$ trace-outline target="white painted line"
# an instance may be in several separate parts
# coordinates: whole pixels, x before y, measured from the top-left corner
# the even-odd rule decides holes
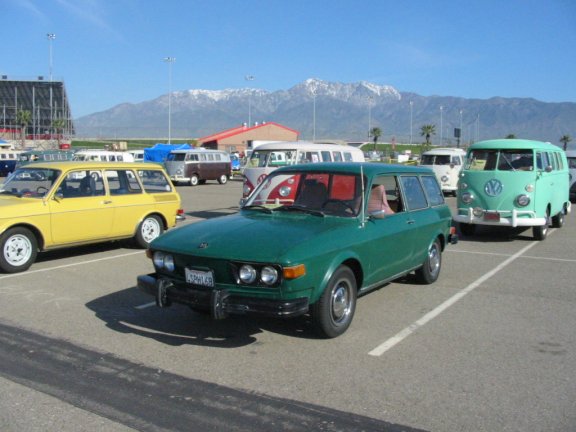
[[[0,280],[20,276],[24,276],[32,274],[51,271],[60,269],[82,265],[91,264],[97,262],[109,260],[139,254],[146,254],[141,249],[140,251],[128,253],[125,254],[91,260],[74,263],[53,267],[43,269],[33,270],[29,270],[24,272],[18,273],[9,274],[0,276]]]
[[[446,249],[445,252],[459,253],[468,254],[480,255],[499,256],[509,256],[509,254],[488,252],[483,252],[460,250],[456,250],[452,249],[450,250]],[[549,257],[535,256],[527,256],[520,257],[523,259],[530,259],[542,261],[548,261],[569,262],[576,262],[576,259],[569,259]]]
[[[412,334],[418,329],[423,326],[446,310],[491,277],[503,269],[541,241],[535,241],[530,244],[515,254],[511,256],[493,269],[479,278],[431,311],[377,347],[372,350],[368,354],[372,356],[380,356]]]
[[[156,303],[155,302],[152,302],[148,303],[133,307],[136,309],[140,309],[139,310],[148,308],[156,305]]]

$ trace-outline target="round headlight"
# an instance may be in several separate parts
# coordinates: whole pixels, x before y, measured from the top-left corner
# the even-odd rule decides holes
[[[175,268],[174,259],[172,255],[168,255],[167,253],[164,258],[164,267],[167,271],[172,272],[173,272]]]
[[[176,172],[176,174],[181,175],[182,173],[182,169],[177,169]]]
[[[469,204],[474,200],[474,198],[472,194],[468,192],[464,192],[466,193],[462,193],[461,198],[464,203]]]
[[[240,280],[244,283],[249,284],[253,283],[256,279],[257,277],[257,273],[255,269],[255,268],[250,265],[242,265],[240,268],[239,272],[239,276]]]
[[[441,181],[444,182],[448,182],[449,178],[449,177],[445,175],[441,177]]]
[[[526,195],[519,195],[516,200],[518,205],[523,207],[527,206],[530,202],[530,197]]]
[[[286,197],[289,196],[292,188],[287,186],[284,186],[279,189],[279,193],[282,197]]]
[[[155,267],[161,269],[164,267],[164,260],[165,254],[162,252],[157,251],[157,252],[154,253],[153,258],[153,262]]]
[[[267,285],[274,285],[278,280],[278,272],[274,267],[268,266],[264,266],[261,271],[261,273],[260,277],[263,283]]]

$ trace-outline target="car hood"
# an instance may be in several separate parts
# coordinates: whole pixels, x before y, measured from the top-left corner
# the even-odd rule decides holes
[[[11,195],[0,195],[0,219],[11,218],[25,216],[32,216],[39,213],[44,213],[48,211],[46,206],[42,199],[34,198],[21,198]]]
[[[319,242],[323,236],[331,235],[333,231],[344,225],[357,224],[357,220],[353,218],[323,217],[303,214],[284,214],[276,213],[271,215],[243,212],[236,214],[187,225],[167,232],[153,242],[150,248],[168,251],[178,254],[190,254],[198,256],[219,258],[235,260],[279,262],[290,249],[305,247],[310,241]]]

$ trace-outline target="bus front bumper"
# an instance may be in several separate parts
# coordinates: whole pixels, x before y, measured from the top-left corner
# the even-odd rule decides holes
[[[457,215],[453,216],[453,220],[458,223],[483,225],[516,227],[533,226],[541,226],[548,223],[547,218],[537,217],[534,211],[519,211],[515,209],[508,211],[495,211],[483,210],[481,215],[477,209],[476,216],[473,208],[460,208]]]

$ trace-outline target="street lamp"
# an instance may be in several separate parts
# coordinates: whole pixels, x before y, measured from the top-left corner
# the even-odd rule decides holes
[[[249,104],[248,117],[248,128],[250,128],[251,124],[251,91],[252,90],[248,89],[249,93],[249,97],[248,100]],[[255,77],[252,75],[246,75],[245,78],[246,81],[253,81]]]
[[[411,101],[409,102],[410,106],[410,144],[412,144],[413,138],[413,101]]]
[[[52,33],[47,33],[47,38],[49,42],[49,78],[52,83],[52,42],[56,37],[56,35]]]
[[[371,109],[373,98],[374,100],[373,96],[368,96],[368,138],[372,137],[371,136]]]
[[[442,147],[443,141],[443,106],[440,106],[440,144]]]
[[[317,140],[316,139],[316,89],[314,89],[313,91],[312,89],[313,101],[313,141]]]
[[[169,67],[168,88],[168,144],[171,144],[171,98],[172,76],[172,65],[176,59],[175,57],[166,57],[162,60],[167,63],[168,63]]]

